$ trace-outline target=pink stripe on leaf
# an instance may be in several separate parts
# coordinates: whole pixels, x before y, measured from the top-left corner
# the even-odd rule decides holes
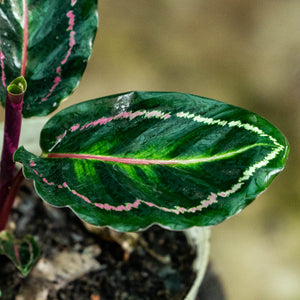
[[[6,78],[4,68],[5,68],[4,63],[4,61],[5,57],[3,52],[1,50],[0,53],[0,60],[1,74],[1,78],[2,84],[5,88],[6,86]],[[1,46],[1,42],[0,40],[0,44]]]

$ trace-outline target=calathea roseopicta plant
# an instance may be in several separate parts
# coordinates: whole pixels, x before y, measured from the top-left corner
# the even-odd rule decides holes
[[[13,200],[23,176],[34,181],[35,189],[42,199],[54,206],[71,208],[75,214],[88,223],[98,226],[107,226],[120,231],[135,231],[156,223],[173,230],[179,230],[195,226],[212,226],[239,212],[257,197],[283,168],[288,154],[288,144],[284,136],[270,123],[254,113],[219,101],[188,94],[165,92],[132,92],[109,96],[80,103],[63,110],[50,119],[41,131],[40,144],[42,153],[39,157],[29,152],[22,146],[18,148],[19,121],[6,121],[16,118],[46,115],[54,110],[62,99],[66,98],[78,83],[91,51],[91,46],[97,27],[96,1],[54,0],[36,3],[28,0],[18,1],[5,0],[0,6],[1,101],[6,100],[6,117],[1,174],[0,216],[1,230],[4,230]],[[26,271],[36,260],[37,252],[34,242],[27,237],[26,244],[22,241],[15,242],[12,236],[6,233],[0,242],[0,252],[9,256],[21,270],[26,263]],[[14,160],[23,163],[23,170],[7,178],[8,166],[14,170],[13,154]],[[19,245],[24,245],[24,264],[20,259]],[[3,247],[8,241],[16,247]]]
[[[98,25],[97,6],[97,0],[47,0],[43,1],[25,0],[1,0],[0,5],[0,100],[5,109],[5,129],[1,162],[0,185],[0,230],[4,230],[7,222],[16,193],[24,177],[22,172],[15,173],[15,165],[13,159],[13,155],[18,146],[22,117],[27,118],[34,116],[42,116],[47,115],[56,109],[61,101],[67,97],[79,83],[92,50],[92,46]],[[26,275],[38,256],[37,246],[32,239],[27,237],[20,241],[15,240],[11,234],[3,231],[0,237],[0,254],[4,254],[11,258],[18,268]],[[28,81],[28,87],[24,78]]]

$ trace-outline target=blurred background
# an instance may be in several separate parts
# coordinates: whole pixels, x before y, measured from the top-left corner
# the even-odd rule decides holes
[[[60,106],[63,108],[80,101],[116,93],[134,90],[176,91],[190,93],[220,100],[255,112],[267,119],[281,130],[290,142],[291,150],[286,169],[274,180],[269,189],[240,214],[213,228],[211,240],[211,261],[215,270],[223,282],[228,300],[279,299],[300,300],[300,199],[299,194],[300,178],[299,174],[300,126],[300,0],[269,1],[247,0],[208,1],[198,0],[100,0],[99,5],[100,25],[92,57],[79,87],[69,99]]]

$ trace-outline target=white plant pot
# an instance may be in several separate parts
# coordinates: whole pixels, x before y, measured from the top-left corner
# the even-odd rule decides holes
[[[40,117],[38,118],[34,118],[22,120],[22,126],[19,145],[24,147],[29,151],[37,155],[41,154],[41,148],[40,150],[39,143],[40,133],[43,127],[47,121],[48,121],[49,117]],[[2,153],[3,140],[4,128],[4,123],[0,123],[0,149]]]
[[[187,239],[191,246],[195,248],[196,252],[196,257],[193,266],[194,270],[196,273],[196,277],[194,282],[188,293],[184,299],[185,300],[194,300],[197,295],[205,274],[207,267],[209,259],[210,247],[210,229],[205,227],[193,227],[184,231],[186,235]]]

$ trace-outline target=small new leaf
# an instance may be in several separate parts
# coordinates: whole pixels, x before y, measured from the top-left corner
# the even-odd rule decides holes
[[[8,257],[21,272],[26,277],[34,265],[38,260],[40,256],[40,250],[38,245],[32,236],[27,235],[21,240],[15,238],[12,234],[7,231],[2,231],[0,234],[0,255],[4,255]]]
[[[24,77],[22,76],[20,76],[12,81],[7,88],[7,90],[10,94],[15,95],[19,95],[24,94],[27,88],[27,83]]]

